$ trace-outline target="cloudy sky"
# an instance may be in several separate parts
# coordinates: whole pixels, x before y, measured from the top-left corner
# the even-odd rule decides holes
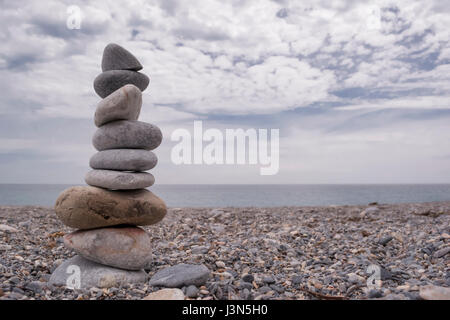
[[[6,1],[0,1],[0,183],[83,183],[90,156],[95,152],[90,140],[96,129],[93,120],[96,105],[100,100],[93,90],[92,82],[100,72],[101,55],[106,44],[114,42],[124,46],[140,60],[151,80],[149,87],[144,93],[141,120],[156,124],[163,130],[164,141],[156,151],[160,162],[153,172],[159,183],[450,183],[450,5],[444,1],[355,1],[351,0],[319,1],[206,1],[157,0],[153,1]],[[280,170],[276,176],[260,176],[258,165],[174,165],[169,156],[175,143],[170,140],[171,133],[178,128],[193,129],[193,120],[202,120],[204,128],[278,128],[280,132]],[[78,6],[82,12],[81,29],[67,29],[68,9],[72,5]]]

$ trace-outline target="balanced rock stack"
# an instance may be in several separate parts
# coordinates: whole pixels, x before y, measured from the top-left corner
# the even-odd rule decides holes
[[[151,151],[159,146],[162,140],[162,134],[159,128],[151,124],[138,121],[142,103],[142,93],[148,86],[149,78],[139,71],[142,67],[138,60],[129,52],[117,44],[109,44],[104,50],[102,64],[102,73],[94,80],[94,89],[103,100],[98,104],[95,114],[95,124],[98,128],[93,138],[93,145],[98,151],[90,160],[91,171],[84,177],[88,186],[79,186],[70,188],[62,192],[55,205],[56,214],[65,225],[79,230],[64,236],[64,244],[79,254],[63,263],[53,272],[49,282],[58,285],[68,285],[71,281],[75,281],[74,287],[86,288],[93,287],[102,288],[147,281],[147,273],[143,270],[151,260],[151,239],[147,232],[138,226],[155,224],[164,218],[167,211],[165,203],[150,191],[144,188],[151,186],[155,179],[151,173],[142,172],[154,168],[157,162],[157,156]],[[78,269],[78,279],[73,277]]]

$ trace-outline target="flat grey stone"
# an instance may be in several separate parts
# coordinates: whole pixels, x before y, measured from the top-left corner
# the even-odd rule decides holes
[[[110,122],[98,128],[93,137],[93,146],[99,151],[110,149],[139,149],[152,150],[158,147],[162,140],[162,131],[156,126],[145,122],[125,120],[120,120],[118,121]]]
[[[149,83],[149,78],[144,74],[135,71],[125,70],[111,70],[102,73],[97,76],[94,81],[94,90],[100,97],[104,98],[120,88],[127,84],[132,84],[139,88],[142,92],[146,89]]]
[[[126,285],[138,283],[145,283],[147,280],[147,275],[144,270],[133,271],[118,269],[96,263],[77,255],[74,257],[62,263],[52,274],[48,284],[60,286],[67,286],[67,280],[69,280],[69,285],[73,287],[78,284],[76,280],[79,274],[79,289],[88,289],[94,287],[100,288],[119,287],[122,285]]]
[[[101,228],[89,230],[79,230],[71,233],[64,236],[64,242],[65,246],[76,251],[78,254],[87,259],[105,265],[128,270],[141,270],[149,264],[152,258],[151,239],[148,233],[143,229],[136,227],[126,227],[115,227]]]
[[[142,189],[153,185],[155,181],[154,177],[151,173],[141,172],[135,173],[110,170],[91,170],[86,174],[85,178],[85,182],[89,185],[102,188],[114,190],[129,190]]]
[[[91,157],[90,162],[91,169],[103,169],[127,171],[146,171],[155,167],[157,163],[157,156],[151,151],[140,149],[111,149],[98,152]]]
[[[139,88],[131,84],[127,84],[112,93],[102,100],[100,102],[97,106],[94,118],[95,125],[98,127],[106,123],[117,120],[137,120],[139,116],[142,104],[142,94]]]
[[[102,70],[103,72],[111,70],[130,70],[137,71],[142,69],[142,66],[135,56],[125,49],[119,45],[114,43],[109,43],[105,48],[103,53],[102,62]]]
[[[437,251],[433,254],[434,257],[439,258],[443,257],[449,253],[450,253],[450,247],[446,247],[448,248],[444,248]]]
[[[190,298],[196,298],[198,296],[199,290],[196,286],[192,285],[191,285],[186,288],[186,296]]]
[[[210,271],[206,266],[202,265],[183,264],[179,264],[161,270],[156,273],[151,279],[149,283],[152,286],[156,286],[172,288],[179,288],[190,285],[201,286],[205,284],[208,279],[210,275]]]

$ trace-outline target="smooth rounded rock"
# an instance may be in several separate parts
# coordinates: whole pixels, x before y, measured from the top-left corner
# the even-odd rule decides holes
[[[94,119],[95,125],[98,127],[106,123],[117,120],[137,120],[139,116],[142,104],[142,94],[138,87],[131,84],[127,84],[113,92],[101,101],[97,106]]]
[[[103,53],[102,62],[102,70],[103,72],[111,70],[130,70],[137,71],[142,69],[142,66],[135,56],[125,49],[119,45],[114,43],[109,43],[105,48]]]
[[[93,146],[99,151],[111,149],[139,149],[152,150],[158,147],[162,140],[162,132],[157,126],[147,123],[139,121],[120,120],[118,121],[110,122],[98,128],[93,137]]]
[[[208,268],[204,265],[199,265],[185,264],[183,263],[163,269],[154,274],[149,283],[152,286],[158,286],[172,288],[178,288],[191,285],[200,286],[204,285],[210,276],[210,272]]]
[[[102,288],[119,287],[123,285],[137,284],[146,282],[148,277],[145,271],[141,270],[137,271],[132,271],[114,268],[91,261],[78,255],[62,263],[52,274],[48,284],[67,287],[71,289],[88,289],[93,287]]]
[[[98,152],[91,157],[90,162],[91,168],[96,169],[121,170],[122,171],[144,171],[149,170],[155,167],[157,163],[157,156],[151,151],[140,149],[112,149]]]
[[[450,300],[450,288],[432,285],[428,285],[421,287],[419,293],[420,297],[425,300]]]
[[[87,173],[85,177],[85,181],[88,185],[114,190],[127,190],[142,189],[150,186],[154,184],[155,180],[154,176],[150,173],[142,172],[126,172],[110,170],[92,170]]]
[[[79,230],[64,236],[64,244],[81,256],[89,260],[105,265],[128,270],[140,270],[147,266],[151,261],[151,238],[145,230],[137,227],[110,227],[88,230]]]
[[[101,73],[97,76],[94,81],[94,90],[100,97],[104,98],[108,96],[115,91],[127,84],[132,84],[139,88],[142,92],[146,89],[149,83],[149,78],[144,74],[135,71],[125,70],[112,70]]]
[[[184,300],[184,294],[182,290],[178,289],[162,289],[151,293],[141,300]]]
[[[82,229],[90,229],[124,224],[135,225],[152,225],[162,220],[168,211],[164,202],[150,191],[145,189],[128,191],[113,191],[95,187],[87,186],[76,186],[65,190],[59,196],[55,205],[55,211],[59,219],[66,225],[73,228]]]

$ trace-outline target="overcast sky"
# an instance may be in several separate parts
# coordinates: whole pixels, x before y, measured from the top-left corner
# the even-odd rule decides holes
[[[103,49],[110,41],[124,46],[139,59],[151,80],[149,87],[143,94],[143,106],[140,120],[154,123],[162,129],[164,141],[156,151],[160,162],[153,172],[159,183],[450,183],[450,4],[445,1],[309,1],[184,1],[178,0],[126,1],[0,1],[0,183],[83,183],[90,156],[96,153],[90,140],[96,129],[93,120],[96,105],[100,100],[93,90],[92,81],[101,71],[100,65]],[[277,175],[260,177],[258,165],[231,166],[173,165],[169,154],[175,143],[170,141],[170,134],[177,128],[193,129],[193,120],[203,120],[204,128],[280,128],[280,169]],[[66,25],[69,5],[78,5],[82,12],[81,30],[69,30]]]

